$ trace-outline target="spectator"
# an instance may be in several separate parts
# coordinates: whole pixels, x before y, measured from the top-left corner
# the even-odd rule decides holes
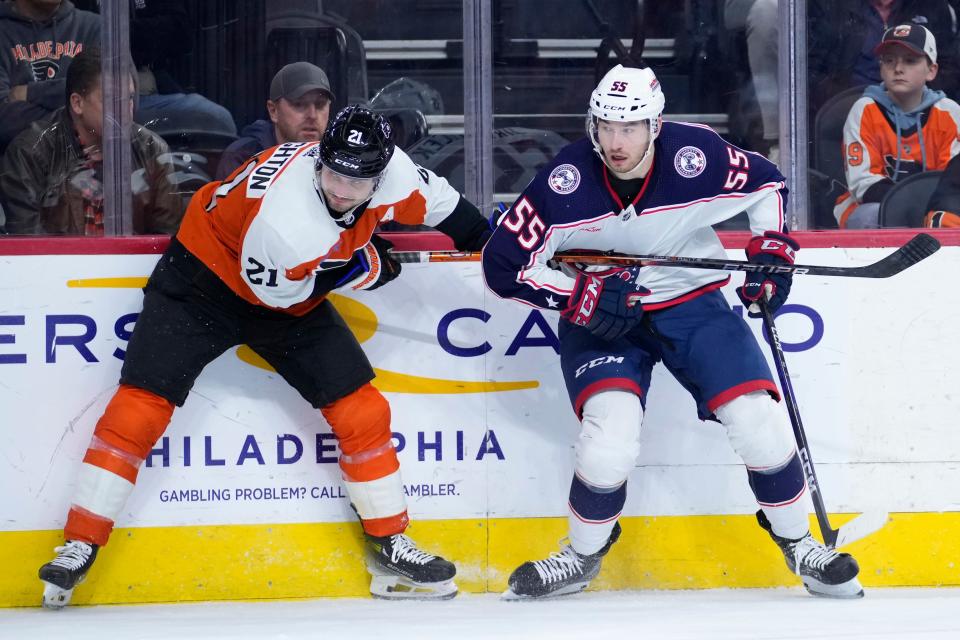
[[[87,48],[74,59],[66,75],[67,104],[47,118],[34,123],[11,143],[4,157],[0,174],[0,191],[4,192],[7,212],[6,231],[12,234],[38,234],[103,235],[102,154],[101,150],[102,122],[101,58],[99,48]],[[134,173],[132,177],[134,233],[171,233],[177,230],[182,213],[182,202],[170,184],[171,165],[167,146],[158,136],[136,124],[130,134]]]
[[[933,33],[939,45],[941,74],[933,88],[944,90],[949,96],[956,96],[960,85],[960,70],[957,66],[957,44],[953,14],[946,0],[808,0],[808,48],[809,108],[812,116],[832,95],[853,86],[868,84],[878,84],[881,80],[874,52],[888,26],[903,24],[923,25]]]
[[[136,115],[137,121],[150,128],[153,122],[158,129],[163,122],[164,128],[179,128],[199,129],[232,135],[236,135],[236,126],[229,110],[197,93],[186,93],[168,69],[175,59],[189,52],[184,43],[189,43],[194,29],[186,0],[138,0],[130,3],[133,8],[131,26],[131,51],[140,76],[139,91],[140,97]]]
[[[724,22],[727,29],[736,30],[745,30],[749,62],[753,84],[761,114],[763,133],[763,150],[774,164],[779,161],[779,116],[778,81],[779,23],[778,0],[725,0],[724,13]]]
[[[923,226],[929,228],[960,228],[960,155],[955,155],[947,165],[929,202],[926,215],[923,222]]]
[[[919,25],[903,24],[887,30],[877,48],[883,85],[870,85],[851,109],[844,127],[845,174],[849,191],[839,198],[834,209],[840,228],[878,228],[880,202],[897,181],[915,173],[943,169],[960,148],[960,105],[944,96],[943,92],[930,90],[925,84],[935,79],[938,69],[936,40],[929,30]]]
[[[178,59],[190,52],[190,46],[195,29],[186,0],[131,0],[130,48],[139,76],[138,88],[139,98],[135,116],[136,121],[159,133],[181,130],[201,130],[236,136],[236,126],[228,109],[197,93],[187,93],[175,79],[172,70]],[[78,5],[93,11],[100,11],[101,0],[76,0]]]
[[[326,129],[329,116],[330,105],[334,98],[326,73],[320,68],[308,62],[301,61],[289,64],[280,69],[271,80],[269,98],[266,103],[270,121],[259,119],[243,128],[240,138],[227,147],[221,157],[215,179],[222,180],[244,161],[263,150],[287,142],[303,142],[318,141]]]
[[[100,36],[100,23],[97,15],[77,9],[69,0],[15,0],[0,4],[0,154],[11,141],[31,123],[47,116],[62,105],[65,88],[64,75],[72,59],[86,47],[98,45]]]

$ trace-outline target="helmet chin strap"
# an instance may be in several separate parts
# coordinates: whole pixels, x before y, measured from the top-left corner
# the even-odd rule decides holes
[[[641,178],[645,177],[649,170],[653,159],[654,141],[651,139],[647,149],[641,159],[633,168],[626,172],[618,172],[608,165],[604,157],[604,160],[611,172],[615,174],[617,178],[625,180]]]
[[[328,213],[337,225],[345,229],[354,225],[358,216],[353,213],[359,209],[364,209],[371,200],[382,182],[382,174],[376,178],[373,188],[369,196],[365,199],[347,211],[342,213],[332,208],[327,199],[320,184],[318,172],[314,172],[314,184],[315,190]]]
[[[596,131],[595,116],[589,114],[588,131],[595,151],[607,168],[619,178],[625,180],[645,177],[653,160],[654,143],[662,124],[661,116],[657,118],[656,122],[647,119],[649,129],[651,133],[647,148],[641,158],[635,166],[626,172],[619,172],[609,165],[598,139]]]

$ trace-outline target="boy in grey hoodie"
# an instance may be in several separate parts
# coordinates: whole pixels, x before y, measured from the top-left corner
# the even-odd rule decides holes
[[[65,72],[74,56],[87,47],[99,46],[100,22],[98,15],[76,9],[69,0],[13,0],[0,3],[0,154],[11,140],[31,123],[46,116],[63,105],[65,98]]]
[[[875,52],[879,59],[882,84],[869,86],[851,109],[844,127],[845,174],[849,191],[838,199],[833,211],[841,228],[875,228],[879,226],[879,204],[894,184],[915,173],[944,169],[951,158],[960,151],[960,106],[942,92],[929,89],[926,84],[935,78],[938,70],[936,40],[928,29],[918,24],[904,24],[887,29]]]

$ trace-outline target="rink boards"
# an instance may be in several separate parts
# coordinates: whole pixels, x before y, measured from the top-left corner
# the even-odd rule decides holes
[[[395,434],[416,540],[457,562],[462,590],[501,590],[513,566],[553,550],[562,536],[576,427],[559,372],[555,316],[486,293],[477,263],[405,265],[402,277],[381,291],[337,296],[334,301],[360,339],[379,376],[375,382],[391,401]],[[207,368],[148,461],[108,548],[75,598],[77,602],[125,602],[359,595],[367,592],[359,529],[339,481],[336,441],[319,415],[249,350],[231,350]],[[956,435],[960,350],[953,335],[960,319],[959,249],[952,245],[913,269],[887,280],[798,277],[779,324],[827,507],[840,515],[881,508],[893,513],[887,528],[850,548],[862,563],[864,585],[960,585],[960,439]],[[0,559],[0,606],[33,605],[39,598],[35,571],[58,543],[76,472],[95,423],[116,385],[122,353],[140,305],[142,285],[158,255],[123,252],[97,255],[0,255],[5,294],[0,299]],[[640,459],[630,479],[623,537],[604,566],[597,588],[689,588],[794,585],[780,555],[753,521],[754,504],[742,467],[718,425],[698,422],[690,397],[659,367],[650,392]],[[890,251],[882,248],[812,248],[801,251],[803,263],[854,266],[875,261]],[[730,304],[738,304],[732,285],[725,288]],[[891,246],[900,245],[907,235],[889,237]]]

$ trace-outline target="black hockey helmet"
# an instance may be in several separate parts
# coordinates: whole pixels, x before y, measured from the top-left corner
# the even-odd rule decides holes
[[[368,109],[358,105],[350,105],[338,112],[325,131],[319,146],[319,162],[335,172],[346,176],[358,178],[376,178],[383,172],[392,156],[395,148],[389,123],[384,117]]]

